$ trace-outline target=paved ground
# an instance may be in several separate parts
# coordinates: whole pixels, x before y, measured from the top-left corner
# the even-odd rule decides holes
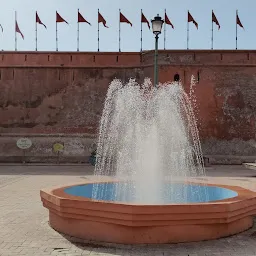
[[[19,256],[23,255],[28,256],[33,255],[37,256],[46,255],[88,255],[92,256],[101,255],[131,255],[158,256],[162,255],[171,256],[251,256],[256,255],[256,225],[251,229],[245,232],[235,236],[218,240],[208,241],[197,243],[192,243],[156,246],[141,246],[117,248],[110,248],[84,245],[75,240],[65,238],[60,234],[51,229],[48,224],[48,211],[42,207],[39,195],[39,189],[72,182],[81,182],[86,176],[92,174],[92,167],[86,166],[29,166],[10,165],[6,166],[0,166],[0,256],[14,255]],[[230,183],[250,183],[252,188],[256,190],[256,178],[246,178],[256,176],[256,170],[249,170],[242,166],[219,166],[206,169],[209,176],[225,176],[230,177]],[[249,182],[255,179],[255,183]]]

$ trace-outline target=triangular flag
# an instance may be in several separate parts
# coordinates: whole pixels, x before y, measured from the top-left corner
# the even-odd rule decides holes
[[[197,29],[198,29],[198,24],[194,19],[188,10],[188,22],[193,22]]]
[[[220,25],[213,11],[212,12],[212,22],[214,22],[218,27],[218,29],[220,29]]]
[[[78,12],[78,22],[84,22],[90,25],[92,24],[90,23],[83,17],[79,11]]]
[[[46,28],[47,28],[45,24],[43,23],[42,22],[38,15],[37,11],[36,14],[36,23],[38,23],[42,25]]]
[[[132,27],[132,23],[120,12],[120,23],[127,23],[131,25]]]
[[[102,15],[101,16],[100,12],[98,12],[98,23],[103,23],[103,26],[107,28],[109,27],[106,25],[106,21]]]
[[[147,23],[149,29],[150,29],[150,25],[149,22],[143,13],[141,13],[141,23]]]
[[[242,24],[238,15],[237,13],[236,17],[236,21],[237,25],[238,25],[243,28],[244,28]]]
[[[24,40],[24,36],[22,32],[21,32],[17,22],[16,20],[15,28],[15,32],[19,33],[22,37]]]
[[[58,22],[64,22],[68,24],[68,22],[59,15],[57,11],[56,12],[56,22],[60,23]]]
[[[166,13],[165,14],[165,23],[169,25],[174,29],[174,25],[172,23],[169,19]]]

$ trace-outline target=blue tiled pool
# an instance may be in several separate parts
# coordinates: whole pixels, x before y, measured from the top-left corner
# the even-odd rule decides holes
[[[225,188],[214,186],[209,186],[193,184],[173,183],[172,184],[166,183],[163,188],[162,192],[164,199],[164,204],[181,203],[203,203],[227,199],[235,197],[238,195],[237,192]],[[133,186],[129,187],[130,192],[128,196],[124,197],[116,198],[116,192],[121,183],[96,183],[94,184],[90,184],[74,186],[65,189],[64,192],[70,195],[75,196],[83,197],[96,200],[111,201],[117,201],[127,203],[134,201],[133,194],[134,194],[132,190]],[[94,189],[97,187],[97,190]]]

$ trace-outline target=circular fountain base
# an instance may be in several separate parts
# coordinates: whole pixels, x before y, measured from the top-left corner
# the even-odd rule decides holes
[[[216,185],[215,186],[226,188],[237,192],[238,196],[224,200],[206,203],[177,204],[163,205],[144,205],[124,204],[106,201],[95,201],[78,196],[73,196],[64,192],[65,188],[73,186],[67,186],[54,189],[47,189],[41,190],[41,198],[44,206],[49,209],[49,220],[51,227],[60,232],[72,236],[88,241],[122,244],[156,244],[186,242],[215,239],[232,235],[248,229],[253,225],[253,217],[256,213],[256,193],[240,187]],[[210,187],[215,184],[209,184]],[[87,183],[95,183],[91,181]]]
[[[198,241],[215,239],[236,234],[246,230],[252,227],[253,223],[252,217],[246,217],[231,223],[192,224],[175,224],[175,221],[171,225],[163,222],[161,225],[154,226],[134,227],[120,225],[109,223],[96,223],[98,222],[69,218],[71,219],[64,218],[56,214],[50,212],[50,224],[53,229],[62,233],[82,239],[86,241],[100,242],[120,244],[162,244]]]

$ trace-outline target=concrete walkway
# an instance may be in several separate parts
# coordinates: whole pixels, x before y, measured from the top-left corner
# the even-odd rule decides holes
[[[39,191],[42,188],[49,187],[72,182],[80,182],[93,172],[92,166],[36,166],[0,165],[0,256],[6,256],[10,255],[21,256],[23,255],[28,256],[32,255],[39,256],[43,255],[47,256],[52,255],[88,255],[92,256],[101,255],[126,255],[137,256],[135,255],[154,256],[162,255],[171,256],[211,256],[252,256],[256,255],[256,227],[235,236],[218,240],[193,243],[153,246],[140,246],[113,248],[85,245],[77,240],[70,238],[66,238],[49,227],[48,222],[48,212],[43,207],[40,200]],[[256,170],[247,169],[243,166],[215,166],[207,169],[207,176],[213,176],[230,177],[229,184],[242,184],[256,190],[256,174]],[[222,178],[216,178],[216,182],[221,182]]]

